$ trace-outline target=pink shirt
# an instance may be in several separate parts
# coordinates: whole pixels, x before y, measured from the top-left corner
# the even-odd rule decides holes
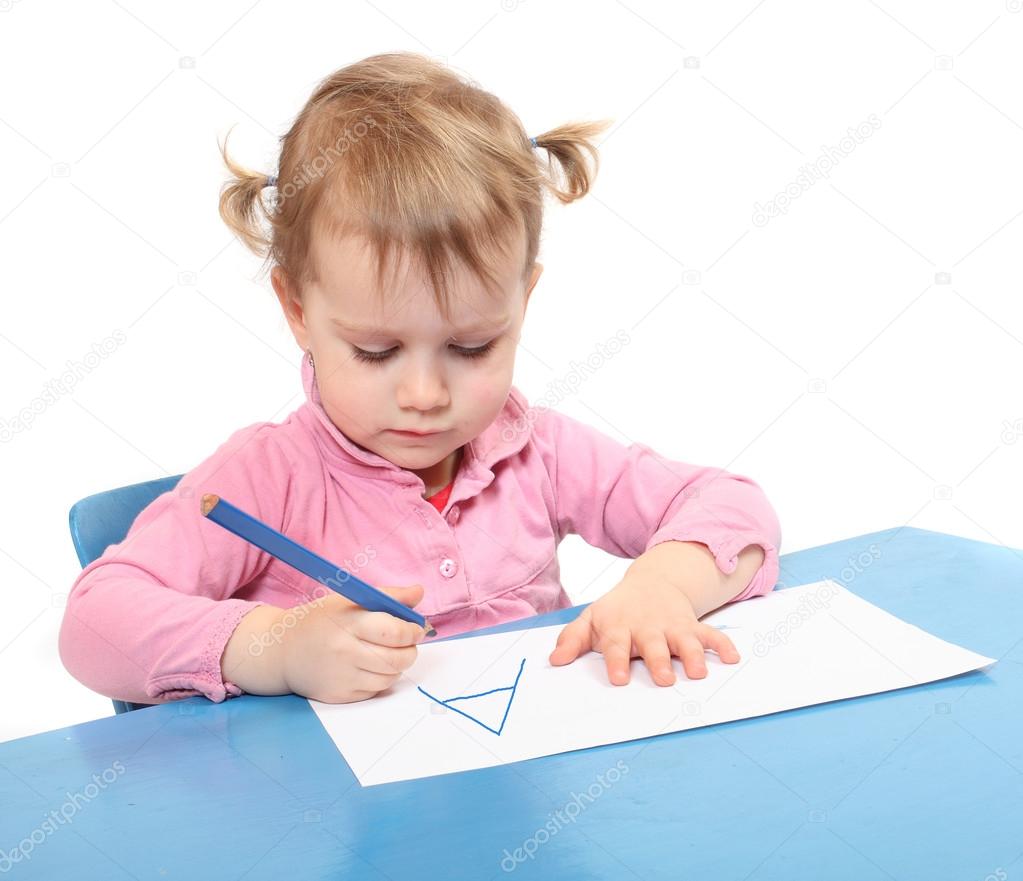
[[[416,475],[355,444],[333,424],[322,407],[312,368],[303,356],[302,380],[307,400],[280,423],[260,422],[241,429],[139,514],[125,538],[83,569],[71,588],[59,638],[61,660],[74,677],[99,693],[121,700],[154,703],[201,694],[216,702],[243,691],[221,676],[220,659],[238,620],[262,602],[288,609],[316,598],[320,584],[200,515],[201,495],[212,492],[375,586],[423,584],[426,594],[416,609],[428,618],[442,637],[570,606],[560,581],[557,546],[570,532],[616,556],[633,559],[660,541],[686,540],[706,543],[723,573],[733,572],[738,552],[750,543],[762,546],[766,560],[735,601],[771,591],[778,577],[779,521],[761,488],[748,477],[667,459],[641,443],[626,447],[590,426],[549,408],[532,409],[514,385],[499,416],[478,438],[467,444],[449,495],[440,509],[423,497],[424,482]]]

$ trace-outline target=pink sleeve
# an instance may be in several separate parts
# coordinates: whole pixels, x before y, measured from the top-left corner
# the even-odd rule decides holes
[[[61,661],[74,677],[93,690],[116,699],[151,704],[201,694],[216,702],[241,693],[241,688],[222,679],[219,660],[240,618],[262,603],[232,598],[233,594],[267,568],[270,556],[204,517],[199,510],[202,494],[215,493],[280,530],[290,471],[285,457],[258,424],[235,431],[211,456],[185,475],[174,489],[159,496],[137,516],[123,542],[108,547],[103,555],[83,569],[72,586],[58,638]]]
[[[710,549],[720,570],[727,575],[735,570],[738,552],[750,544],[760,545],[764,552],[764,560],[747,587],[729,602],[771,592],[778,578],[781,534],[778,518],[762,489],[750,478],[715,468],[682,463],[662,456],[640,442],[624,446],[598,430],[556,410],[541,410],[534,424],[534,436],[553,482],[559,534],[579,534],[587,543],[621,557],[635,558],[659,542],[671,540],[702,542]]]

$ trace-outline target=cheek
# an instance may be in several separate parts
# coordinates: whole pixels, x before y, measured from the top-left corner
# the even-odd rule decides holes
[[[337,410],[348,413],[364,413],[373,409],[373,403],[381,399],[377,391],[380,381],[371,369],[361,369],[355,361],[344,360],[339,362],[326,372],[327,376],[326,381],[320,383],[321,395],[332,403]]]
[[[462,412],[471,411],[478,420],[488,424],[500,410],[506,399],[512,380],[513,364],[496,362],[485,369],[478,369],[461,373],[457,395]]]

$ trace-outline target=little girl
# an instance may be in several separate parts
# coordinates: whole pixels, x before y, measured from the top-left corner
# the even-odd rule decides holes
[[[262,422],[242,428],[138,515],[125,539],[84,568],[72,587],[60,635],[61,660],[80,682],[115,699],[151,704],[201,694],[216,702],[230,695],[295,693],[326,702],[360,701],[386,689],[414,663],[424,629],[382,612],[368,612],[200,515],[200,498],[212,492],[424,614],[442,637],[567,607],[571,604],[560,582],[556,547],[569,532],[617,556],[635,559],[619,584],[563,628],[549,660],[558,666],[592,649],[603,654],[611,683],[628,683],[631,657],[642,657],[656,685],[673,684],[673,654],[691,679],[706,675],[705,648],[729,664],[740,659],[728,636],[698,619],[725,603],[771,592],[778,574],[779,523],[759,484],[744,476],[667,459],[641,443],[627,446],[547,406],[532,407],[512,382],[516,350],[529,298],[542,272],[538,255],[545,186],[564,204],[586,195],[592,178],[584,153],[598,163],[593,139],[605,122],[564,125],[532,139],[500,100],[423,55],[399,53],[373,56],[339,70],[321,82],[284,138],[276,177],[247,171],[223,154],[233,178],[221,192],[220,214],[245,244],[272,262],[271,283],[302,354],[301,377],[307,400],[280,423]],[[555,162],[568,185],[559,187]]]

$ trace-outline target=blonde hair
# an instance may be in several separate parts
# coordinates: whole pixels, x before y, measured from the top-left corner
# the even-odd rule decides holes
[[[353,234],[365,238],[376,256],[376,278],[381,281],[395,245],[407,249],[430,280],[439,310],[447,317],[451,297],[447,279],[456,261],[465,265],[490,291],[496,290],[495,264],[524,230],[526,245],[523,279],[528,277],[539,251],[544,185],[565,205],[588,193],[600,162],[592,139],[610,124],[609,120],[567,123],[535,137],[537,148],[547,152],[546,170],[517,116],[493,95],[439,63],[421,54],[402,52],[371,56],[332,73],[319,84],[282,140],[274,199],[262,201],[269,176],[245,169],[227,156],[226,140],[220,151],[232,178],[222,186],[219,209],[225,224],[255,253],[280,266],[299,291],[318,277],[309,252],[314,230],[338,237]],[[554,172],[556,160],[566,181],[563,188]],[[269,221],[269,237],[263,233],[264,219]],[[593,160],[591,173],[584,153]]]

